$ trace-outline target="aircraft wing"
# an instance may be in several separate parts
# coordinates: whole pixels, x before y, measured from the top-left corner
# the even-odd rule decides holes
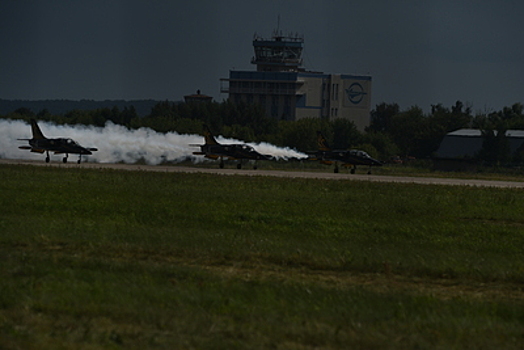
[[[31,152],[38,153],[43,153],[47,150],[44,149],[36,148],[34,148],[30,146],[19,146],[19,149],[30,150]]]

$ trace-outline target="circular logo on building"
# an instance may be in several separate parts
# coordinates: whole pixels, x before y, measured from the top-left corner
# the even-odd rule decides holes
[[[357,82],[356,82],[347,87],[349,88],[345,90],[348,98],[351,103],[355,104],[359,104],[367,94],[361,84]]]

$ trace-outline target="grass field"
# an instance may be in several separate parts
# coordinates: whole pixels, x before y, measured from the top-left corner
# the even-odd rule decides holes
[[[366,182],[142,172],[0,165],[0,349],[385,349],[520,349],[524,343],[524,196],[523,190],[376,183]]]

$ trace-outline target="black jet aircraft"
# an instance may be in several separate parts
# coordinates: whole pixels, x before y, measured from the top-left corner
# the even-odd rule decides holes
[[[48,164],[50,161],[49,151],[55,154],[64,154],[63,163],[67,163],[69,153],[70,154],[79,154],[78,164],[80,164],[82,155],[91,155],[93,151],[97,151],[97,148],[87,148],[83,147],[73,140],[69,138],[58,138],[50,139],[45,137],[37,124],[36,120],[31,119],[32,139],[17,139],[20,140],[29,142],[29,146],[19,146],[20,149],[30,150],[31,152],[42,153],[46,152],[46,156],[45,160]]]
[[[206,125],[204,125],[204,131],[205,145],[189,145],[192,146],[201,148],[200,152],[193,152],[194,155],[203,155],[207,158],[216,160],[220,159],[219,167],[224,169],[224,158],[231,160],[238,160],[237,169],[242,169],[242,160],[255,160],[254,168],[256,171],[257,167],[256,160],[271,160],[273,156],[261,154],[254,150],[254,148],[245,144],[222,144],[218,143]]]
[[[370,167],[368,174],[371,174],[371,166],[382,166],[383,164],[381,161],[374,159],[367,153],[361,150],[333,150],[328,146],[325,138],[319,130],[317,136],[318,151],[314,152],[308,152],[309,156],[308,160],[317,160],[324,164],[329,164],[327,165],[335,164],[334,172],[339,173],[338,162],[339,162],[346,167],[351,167],[350,173],[354,174],[357,165],[366,165]]]

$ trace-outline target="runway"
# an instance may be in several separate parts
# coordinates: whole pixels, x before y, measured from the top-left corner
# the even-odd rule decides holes
[[[208,168],[171,165],[149,165],[127,164],[93,163],[84,163],[80,164],[55,162],[47,163],[35,160],[18,160],[0,159],[0,165],[5,164],[12,164],[66,168],[112,169],[134,171],[169,172],[194,173],[202,173],[222,175],[261,176],[288,178],[322,179],[327,180],[343,180],[362,181],[435,185],[464,186],[506,188],[524,188],[524,182],[516,181],[499,181],[472,179],[396,176],[339,173],[337,174],[330,172],[328,167],[325,172],[291,171],[257,169],[259,170],[245,169],[219,169],[215,164],[210,164]]]

